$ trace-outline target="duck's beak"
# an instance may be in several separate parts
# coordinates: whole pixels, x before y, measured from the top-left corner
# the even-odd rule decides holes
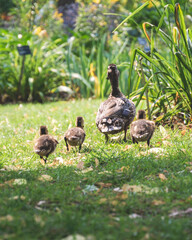
[[[109,74],[112,73],[112,69],[110,68],[108,68],[107,74],[107,78],[105,79],[109,80],[110,78],[109,79]]]

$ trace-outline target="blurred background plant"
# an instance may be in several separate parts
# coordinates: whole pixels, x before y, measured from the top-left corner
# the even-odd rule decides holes
[[[184,0],[152,1],[115,0],[109,1],[93,0],[74,1],[63,0],[47,1],[39,0],[23,1],[10,0],[0,5],[1,18],[0,23],[0,97],[1,103],[12,101],[37,101],[56,100],[61,86],[69,88],[72,97],[104,97],[108,96],[110,89],[109,81],[106,80],[106,71],[109,63],[116,63],[120,71],[120,86],[124,94],[133,99],[138,108],[148,108],[148,114],[156,117],[156,121],[166,121],[178,113],[182,121],[190,122],[191,112],[191,85],[191,30],[186,30],[192,23],[191,11],[192,11],[191,1]],[[23,77],[21,83],[21,92],[18,97],[18,85],[22,59],[17,50],[17,44],[30,46],[32,54],[26,57]],[[177,16],[175,13],[176,5],[177,7]]]
[[[143,69],[143,83],[145,83],[144,90],[140,93],[139,100],[141,100],[144,95],[149,95],[150,107],[148,111],[148,115],[156,116],[156,122],[167,122],[172,125],[178,122],[182,122],[187,123],[191,122],[192,116],[192,47],[191,39],[192,39],[191,29],[186,30],[185,17],[180,4],[176,3],[175,5],[169,4],[163,5],[163,9],[159,10],[159,17],[160,19],[158,25],[152,24],[148,22],[143,23],[142,28],[149,45],[148,52],[139,48],[134,49],[132,56],[129,79],[131,79],[131,75],[135,61],[143,59],[139,69],[136,69],[141,72]],[[136,104],[140,104],[138,100]]]

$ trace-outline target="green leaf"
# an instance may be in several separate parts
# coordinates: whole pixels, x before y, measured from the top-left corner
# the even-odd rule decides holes
[[[148,0],[147,2],[142,5],[138,8],[125,19],[113,30],[113,33],[121,26],[136,14],[141,11],[141,10],[147,6],[148,6],[149,2]]]

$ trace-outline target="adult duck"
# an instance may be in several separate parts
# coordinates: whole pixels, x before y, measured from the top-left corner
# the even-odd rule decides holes
[[[111,134],[115,134],[124,131],[124,141],[126,141],[126,135],[128,127],[133,120],[135,116],[136,111],[134,103],[130,100],[126,98],[120,90],[119,87],[119,72],[115,64],[110,64],[108,67],[107,75],[107,79],[111,80],[110,81],[112,90],[107,100],[102,103],[101,104],[98,111],[96,118],[96,124],[100,132],[104,134],[107,142],[109,138],[108,135]]]

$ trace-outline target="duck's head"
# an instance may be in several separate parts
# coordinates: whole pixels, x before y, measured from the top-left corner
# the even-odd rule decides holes
[[[139,110],[137,114],[137,119],[146,119],[146,114],[144,110]]]
[[[76,118],[76,127],[79,127],[84,128],[84,121],[83,117],[80,117],[80,116]]]
[[[115,64],[109,64],[107,72],[107,79],[111,79],[110,80],[115,77],[117,80],[119,76],[119,72]]]
[[[46,126],[40,126],[40,135],[47,135],[48,134],[48,130]]]

